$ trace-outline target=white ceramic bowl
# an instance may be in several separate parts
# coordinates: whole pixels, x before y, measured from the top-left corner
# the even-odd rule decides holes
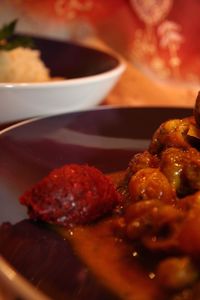
[[[0,83],[0,123],[6,123],[38,116],[57,114],[70,111],[88,108],[99,104],[111,90],[119,78],[125,68],[125,64],[117,57],[101,51],[68,42],[55,41],[41,38],[34,38],[36,46],[42,53],[42,59],[50,70],[52,76],[61,77],[65,77],[68,79],[39,83]]]

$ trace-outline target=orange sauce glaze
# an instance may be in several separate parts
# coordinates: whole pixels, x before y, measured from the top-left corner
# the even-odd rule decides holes
[[[102,283],[116,294],[122,299],[131,300],[148,300],[163,299],[163,296],[157,282],[157,279],[150,273],[143,268],[137,259],[137,254],[134,249],[133,246],[129,245],[114,235],[112,223],[119,217],[114,217],[108,217],[93,224],[74,228],[73,231],[68,231],[62,228],[58,229],[59,234],[70,240],[77,254]],[[123,175],[123,173],[118,173],[110,176],[116,184],[119,182]]]

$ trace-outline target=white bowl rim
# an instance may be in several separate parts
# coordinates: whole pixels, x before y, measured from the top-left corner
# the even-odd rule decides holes
[[[0,83],[0,90],[7,89],[19,89],[48,88],[55,88],[72,86],[88,84],[86,83],[91,82],[96,82],[105,80],[110,77],[114,77],[119,75],[125,70],[126,66],[125,60],[119,56],[119,55],[107,52],[107,54],[111,55],[117,61],[117,65],[111,69],[107,71],[105,71],[101,73],[87,76],[74,78],[64,79],[53,80],[41,82],[22,82],[18,83],[8,82],[4,82]]]

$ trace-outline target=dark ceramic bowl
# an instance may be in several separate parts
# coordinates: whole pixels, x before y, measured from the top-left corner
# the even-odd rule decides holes
[[[187,109],[165,108],[98,108],[100,109],[64,114],[22,123],[1,132],[0,139],[0,222],[7,226],[7,222],[11,222],[13,230],[3,243],[0,237],[0,252],[2,256],[17,272],[15,277],[11,280],[0,264],[0,278],[9,284],[9,290],[13,290],[24,299],[33,299],[28,294],[24,294],[23,284],[17,286],[17,273],[20,274],[46,295],[54,299],[90,299],[94,300],[107,299],[118,299],[103,287],[97,279],[92,278],[89,269],[84,284],[77,281],[77,277],[85,267],[72,252],[65,242],[46,229],[28,221],[26,209],[18,203],[19,196],[29,187],[39,180],[55,167],[70,163],[86,163],[94,166],[104,172],[112,172],[125,169],[133,154],[147,148],[151,137],[156,128],[165,120],[172,118],[181,118],[191,115],[192,111]],[[39,299],[37,294],[34,299]]]

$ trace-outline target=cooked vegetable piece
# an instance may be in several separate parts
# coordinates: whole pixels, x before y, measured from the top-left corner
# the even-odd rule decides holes
[[[165,176],[159,169],[155,168],[145,168],[140,170],[132,176],[129,182],[129,190],[131,197],[132,201],[137,201],[153,199],[158,199],[166,203],[172,203],[174,200],[174,194],[170,185],[166,177]]]
[[[199,274],[198,275],[198,271],[192,263],[190,259],[187,257],[181,257],[179,258],[175,257],[170,257],[168,258],[163,260],[158,266],[156,274],[157,274],[160,284],[166,288],[174,290],[178,290],[192,285],[197,279]]]
[[[197,126],[200,127],[200,92],[199,92],[196,99],[194,110],[194,115]]]

